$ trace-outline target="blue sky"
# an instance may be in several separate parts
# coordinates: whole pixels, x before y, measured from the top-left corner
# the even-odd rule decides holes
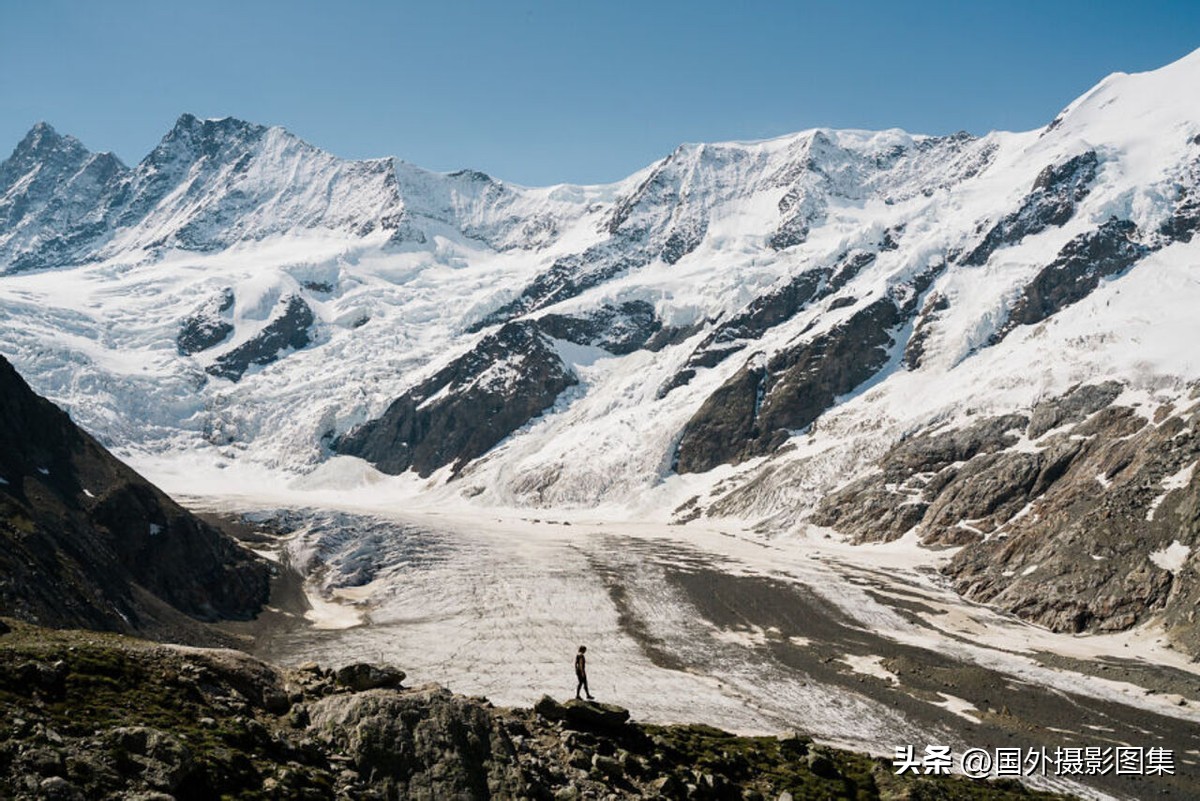
[[[1108,72],[1154,69],[1200,47],[1200,2],[1016,1],[935,2],[569,2],[225,2],[81,2],[0,0],[0,151],[6,153],[35,121],[45,120],[96,150],[112,150],[130,164],[142,158],[183,111],[280,125],[345,158],[394,155],[432,169],[477,168],[519,184],[614,181],[668,153],[680,142],[763,138],[812,127],[902,128],[925,133],[1037,128]]]

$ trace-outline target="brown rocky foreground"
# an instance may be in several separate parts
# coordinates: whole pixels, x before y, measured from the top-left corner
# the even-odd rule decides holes
[[[543,699],[532,709],[501,709],[482,698],[465,698],[436,685],[403,688],[404,672],[387,666],[352,665],[335,672],[313,664],[282,670],[234,650],[162,645],[112,634],[44,629],[10,620],[0,624],[0,797],[19,799],[403,799],[585,799],[632,798],[758,799],[1021,799],[1054,797],[1011,782],[972,782],[958,777],[896,777],[888,761],[817,745],[804,735],[742,738],[705,726],[648,726],[629,721],[629,711],[610,705]]]

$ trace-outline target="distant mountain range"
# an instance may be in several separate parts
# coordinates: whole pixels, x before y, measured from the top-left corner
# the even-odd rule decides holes
[[[961,592],[1061,630],[1110,630],[1161,619],[1187,648],[1200,649],[1196,619],[1200,441],[1197,437],[1200,163],[1200,51],[1152,73],[1109,76],[1038,131],[930,137],[901,132],[812,130],[763,142],[688,145],[612,186],[523,188],[474,171],[437,174],[394,160],[342,161],[277,128],[184,115],[148,157],[131,168],[39,123],[0,167],[0,348],[39,389],[130,459],[168,465],[244,491],[255,475],[284,475],[306,487],[366,487],[383,473],[407,476],[380,486],[455,503],[612,508],[684,522],[706,515],[743,519],[772,534],[816,523],[861,541],[912,537],[961,547],[947,571]]]

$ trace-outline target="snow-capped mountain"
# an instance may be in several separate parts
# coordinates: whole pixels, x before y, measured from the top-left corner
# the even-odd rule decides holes
[[[474,171],[437,174],[395,160],[342,161],[277,128],[185,115],[136,168],[38,124],[0,168],[0,348],[41,392],[72,409],[77,420],[144,468],[234,487],[267,470],[302,487],[364,487],[514,506],[613,506],[684,521],[703,514],[748,519],[773,533],[816,522],[861,540],[916,536],[966,545],[951,570],[960,590],[1059,628],[1123,628],[1158,610],[1180,615],[1196,594],[1195,403],[1200,187],[1200,51],[1152,73],[1110,76],[1038,131],[931,137],[900,132],[812,130],[768,141],[689,145],[612,186],[522,188]],[[1084,543],[1071,565],[1051,558],[1059,535]],[[1088,539],[1082,521],[1106,520],[1105,537]],[[1116,599],[1105,589],[1116,575],[1133,575]],[[1047,586],[1060,589],[1058,605],[1043,603]]]
[[[184,114],[160,143],[138,166],[130,170],[111,154],[91,154],[75,138],[61,136],[44,122],[34,127],[5,164],[0,186],[4,192],[7,223],[2,246],[8,271],[64,266],[133,250],[173,247],[207,252],[297,229],[321,229],[357,237],[382,228],[396,233],[403,218],[392,160],[348,163],[323,153],[279,128],[268,128],[232,119],[202,121]]]

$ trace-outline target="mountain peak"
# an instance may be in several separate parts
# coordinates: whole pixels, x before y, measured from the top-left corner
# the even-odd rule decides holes
[[[7,160],[0,162],[0,193],[5,192],[24,176],[36,172],[46,176],[46,180],[58,180],[72,173],[84,164],[91,154],[83,144],[73,137],[60,135],[52,126],[45,122],[40,122],[33,126],[12,152]]]
[[[86,155],[88,151],[78,140],[71,136],[60,135],[48,122],[40,121],[33,126],[18,144],[12,155],[14,159],[23,156],[27,158],[43,158],[50,154],[58,152],[65,152],[78,155]]]
[[[171,130],[164,136],[152,157],[158,152],[160,158],[165,150],[179,155],[181,150],[193,159],[207,156],[214,157],[232,150],[240,151],[262,139],[269,128],[232,117],[213,119],[201,119],[190,113],[184,113],[179,117]]]
[[[31,128],[22,141],[31,143],[34,147],[43,140],[61,140],[61,137],[49,122],[39,121]]]
[[[189,112],[184,112],[177,119],[172,131],[210,132],[218,130],[253,129],[265,129],[265,127],[232,116],[201,118]]]

